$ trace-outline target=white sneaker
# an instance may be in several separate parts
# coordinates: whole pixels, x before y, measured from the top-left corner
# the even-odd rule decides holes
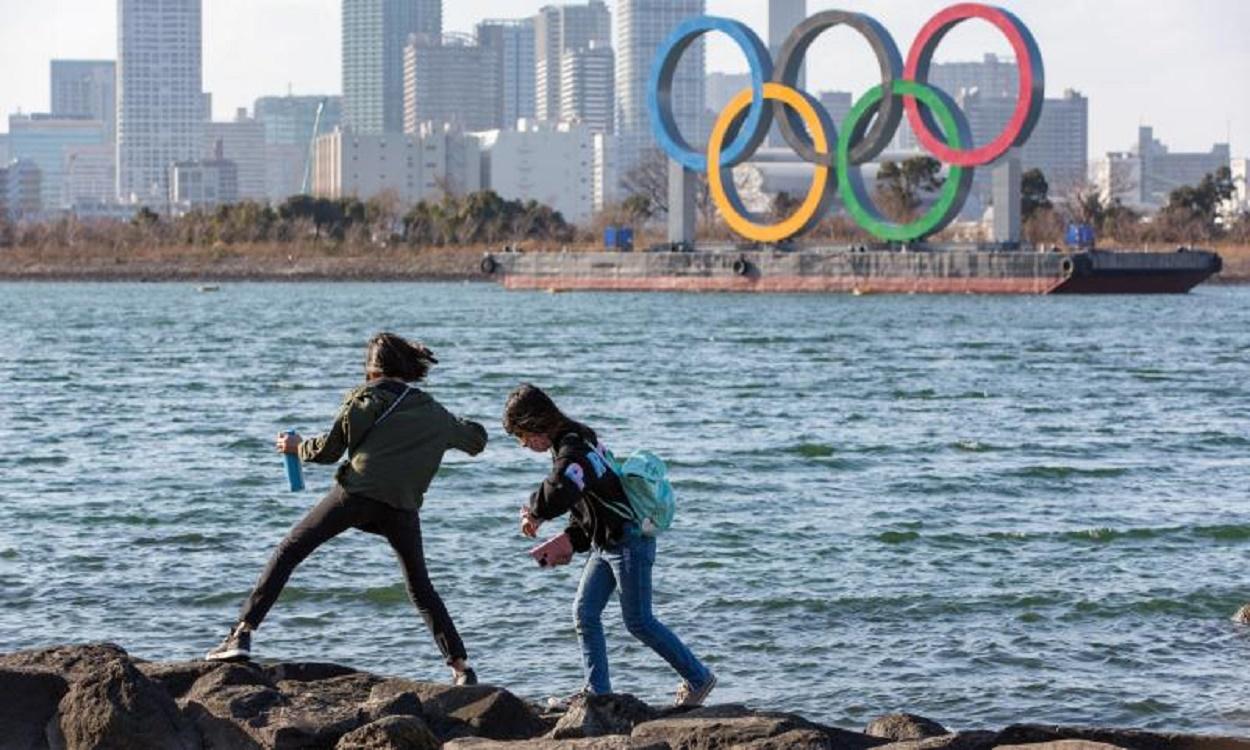
[[[704,701],[717,684],[717,676],[709,671],[708,678],[704,684],[696,689],[687,682],[683,681],[677,691],[674,705],[678,707],[696,707],[702,705]]]

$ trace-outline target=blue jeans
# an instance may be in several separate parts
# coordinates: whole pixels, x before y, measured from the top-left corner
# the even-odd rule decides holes
[[[608,658],[601,614],[618,583],[623,622],[630,633],[661,656],[693,687],[702,687],[712,674],[671,631],[654,617],[652,610],[652,573],[656,552],[655,538],[642,535],[637,525],[627,523],[625,539],[618,546],[611,548],[594,547],[585,565],[574,605],[575,624],[582,650],[587,691],[596,694],[611,693]]]

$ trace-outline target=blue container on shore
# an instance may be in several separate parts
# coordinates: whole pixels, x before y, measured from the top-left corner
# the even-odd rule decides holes
[[[604,248],[625,251],[629,251],[633,249],[633,229],[628,227],[607,226],[604,232]]]
[[[1095,246],[1095,235],[1094,228],[1088,224],[1068,224],[1064,242],[1070,247],[1091,248]]]
[[[286,472],[289,485],[290,491],[295,492],[303,491],[305,487],[302,465],[298,455],[286,453],[283,453]],[[287,436],[296,434],[295,430],[289,430],[286,432]]]

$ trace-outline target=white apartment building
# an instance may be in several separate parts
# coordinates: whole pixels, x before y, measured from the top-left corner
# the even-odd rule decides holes
[[[425,123],[452,124],[465,131],[489,130],[498,127],[499,83],[493,50],[479,45],[468,35],[446,34],[440,39],[413,35],[404,51],[403,111],[403,133],[416,133]]]
[[[560,122],[579,123],[596,133],[611,133],[614,128],[613,102],[614,98],[614,56],[611,48],[595,46],[593,42],[590,47],[565,51],[561,58],[561,99],[559,117]]]
[[[616,132],[620,137],[620,167],[623,175],[636,166],[645,152],[656,147],[651,131],[647,101],[649,78],[658,48],[683,20],[706,13],[706,0],[618,0],[616,11]],[[705,42],[701,37],[687,49],[675,72],[672,95],[674,116],[686,140],[694,144],[703,144],[708,128],[704,117],[705,71]]]
[[[594,133],[580,125],[521,122],[515,131],[496,130],[475,134],[481,139],[482,159],[482,184],[506,199],[527,201],[534,200],[557,209],[569,223],[586,223],[594,212],[594,166],[595,160]]]
[[[335,199],[354,196],[362,200],[387,192],[393,193],[404,205],[426,199],[437,199],[446,192],[462,194],[481,190],[481,154],[477,138],[450,127],[435,127],[426,125],[416,134],[357,134],[342,127],[315,140],[312,191],[315,196]]]
[[[202,90],[201,45],[201,0],[118,0],[117,121],[117,196],[124,201],[164,201],[167,195],[169,168],[173,162],[193,159],[200,154],[205,101]]]

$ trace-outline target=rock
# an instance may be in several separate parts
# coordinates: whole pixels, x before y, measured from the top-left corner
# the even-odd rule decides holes
[[[478,738],[466,738],[454,740],[443,745],[443,750],[672,750],[664,741],[646,740],[616,735],[595,738],[569,739],[560,740],[548,738],[507,742]]]
[[[764,711],[752,711],[739,705],[724,705],[696,709],[681,713],[673,713],[635,727],[632,736],[638,739],[665,741],[673,750],[709,750],[750,745],[762,749],[766,747],[781,747],[778,738],[787,734],[791,740],[804,743],[798,747],[835,747],[839,750],[858,750],[884,744],[884,740],[852,732],[819,725],[793,714]],[[818,740],[817,735],[824,736],[824,740]]]
[[[269,748],[330,747],[342,736],[395,710],[394,701],[371,701],[372,689],[385,680],[379,677],[340,668],[313,672],[296,668],[291,670],[242,664],[222,665],[196,682],[186,694],[185,706],[209,744],[256,746]],[[419,713],[420,703],[413,695],[408,702]]]
[[[430,728],[441,741],[470,736],[499,740],[515,740],[535,738],[547,732],[551,727],[539,718],[533,708],[506,690],[486,685],[459,687],[430,683],[412,683],[421,701],[427,722]]]
[[[996,750],[1123,750],[1120,746],[1082,740],[1059,740],[1061,741],[1019,745],[998,745]]]
[[[899,741],[877,747],[873,750],[989,750],[994,747],[999,733],[991,731],[969,731],[967,732],[953,733],[924,739]]]
[[[207,674],[220,667],[220,663],[201,661],[195,662],[136,662],[137,668],[150,679],[159,684],[176,700],[181,699],[190,689],[193,684]]]
[[[892,713],[873,719],[865,728],[864,733],[870,736],[883,738],[895,741],[906,740],[917,740],[950,734],[943,726],[931,720],[908,713]]]
[[[438,750],[440,743],[420,718],[407,715],[392,715],[380,719],[358,728],[344,735],[335,746],[335,750]]]
[[[119,646],[108,643],[73,645],[22,651],[0,655],[0,670],[15,668],[25,668],[41,672],[59,675],[70,683],[75,682],[92,673],[101,665],[115,659],[129,660],[129,655]]]
[[[1250,624],[1250,604],[1243,605],[1233,616],[1232,621],[1245,624]]]
[[[1019,724],[1010,726],[998,734],[996,745],[1036,745],[1071,740],[1100,743],[1130,750],[1250,750],[1250,738],[1174,734],[1125,729],[1116,729]]]
[[[114,658],[73,683],[59,704],[57,725],[67,748],[126,748],[130,750],[198,750],[201,746],[200,737],[190,722],[186,720],[169,694],[157,683],[149,679],[128,659]]]
[[[570,739],[611,735],[629,735],[636,725],[656,719],[658,712],[632,695],[625,694],[587,695],[583,694],[574,699],[549,735],[552,739]]]
[[[45,729],[56,715],[58,704],[69,689],[66,680],[59,675],[35,670],[24,667],[0,667],[0,726],[0,748],[36,748],[45,744]]]

